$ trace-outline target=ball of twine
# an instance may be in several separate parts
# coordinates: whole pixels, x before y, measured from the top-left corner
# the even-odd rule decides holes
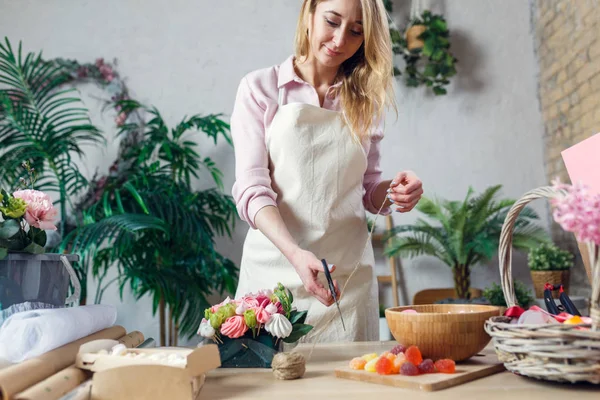
[[[306,364],[304,356],[299,353],[293,352],[291,353],[278,353],[273,357],[272,364],[272,368],[275,378],[283,380],[290,380],[300,378],[305,374],[305,364]]]

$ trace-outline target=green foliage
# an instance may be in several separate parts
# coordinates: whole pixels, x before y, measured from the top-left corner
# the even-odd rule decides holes
[[[0,122],[0,186],[12,189],[26,173],[20,167],[23,161],[29,161],[36,172],[38,177],[37,190],[57,193],[61,214],[60,233],[64,234],[68,215],[67,210],[72,198],[88,186],[88,181],[80,172],[73,159],[74,155],[84,157],[84,146],[102,143],[103,138],[100,132],[91,122],[75,89],[60,89],[71,78],[63,69],[42,59],[42,54],[30,53],[23,57],[21,43],[16,53],[6,37],[4,45],[0,44]]]
[[[507,307],[506,301],[503,292],[502,287],[496,283],[494,283],[489,287],[483,290],[483,296],[489,301],[491,305],[503,307]],[[533,304],[535,300],[531,291],[520,281],[516,281],[514,285],[515,293],[518,304],[523,308],[527,308]]]
[[[501,229],[507,214],[514,202],[510,199],[495,200],[501,185],[496,185],[488,188],[478,196],[472,197],[474,190],[470,187],[464,201],[434,200],[423,197],[415,208],[429,218],[431,222],[419,218],[414,225],[399,225],[386,235],[403,234],[392,238],[391,243],[386,246],[385,253],[389,256],[414,257],[422,255],[429,255],[437,258],[453,269],[456,290],[460,298],[467,298],[470,284],[470,266],[489,261],[497,251]],[[547,233],[533,222],[539,218],[534,211],[524,207],[516,221],[513,233],[513,246],[517,249],[528,250],[548,240]]]
[[[410,49],[406,38],[406,34],[391,26],[390,31],[393,54],[402,55],[405,62],[405,82],[408,87],[417,87],[423,85],[430,88],[435,95],[443,95],[448,94],[445,86],[451,83],[449,79],[456,74],[456,66],[457,60],[450,51],[449,31],[444,16],[433,14],[427,10],[410,22],[404,32],[414,26],[424,26],[426,30],[417,37],[424,42],[422,47]],[[384,1],[388,13],[392,13],[392,1]],[[394,75],[399,76],[404,73],[398,68],[394,66]]]
[[[550,243],[543,243],[538,247],[531,249],[528,255],[528,264],[531,270],[536,271],[543,271],[566,270],[570,269],[573,265],[574,254],[561,249],[555,245]]]
[[[198,170],[203,167],[207,170],[216,186],[222,187],[221,173],[210,158],[200,156],[190,131],[199,129],[216,143],[219,137],[231,143],[228,133],[229,126],[216,115],[196,115],[184,119],[170,130],[157,109],[146,107],[132,100],[126,100],[117,105],[128,112],[138,109],[150,117],[146,120],[121,126],[120,136],[134,129],[142,136],[140,142],[127,150],[122,161],[127,167],[120,175],[109,177],[98,189],[98,200],[83,212],[84,225],[72,233],[66,242],[91,259],[101,256],[94,264],[94,274],[102,279],[114,263],[119,269],[120,294],[127,285],[137,298],[147,294],[152,295],[154,313],[162,299],[170,309],[175,323],[180,325],[180,332],[191,337],[196,332],[208,303],[207,296],[215,292],[235,292],[237,267],[215,250],[215,235],[231,235],[236,213],[235,205],[230,197],[215,188],[198,191],[191,187],[191,178],[201,179]]]

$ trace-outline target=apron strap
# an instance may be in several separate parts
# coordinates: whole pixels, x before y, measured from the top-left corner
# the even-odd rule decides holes
[[[284,105],[283,104],[283,101],[284,91],[283,87],[279,89],[278,104],[280,106]]]

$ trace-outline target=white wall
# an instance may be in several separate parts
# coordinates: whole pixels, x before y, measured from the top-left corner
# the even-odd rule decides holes
[[[185,115],[216,112],[231,113],[239,79],[249,71],[281,62],[292,52],[293,37],[300,0],[195,1],[173,0],[169,2],[150,0],[61,1],[3,0],[0,4],[0,35],[9,37],[14,46],[21,39],[26,51],[44,51],[45,57],[74,58],[82,62],[91,62],[97,58],[118,59],[118,71],[125,77],[134,97],[158,108],[169,123],[174,124]],[[385,174],[390,177],[402,169],[413,169],[422,178],[427,196],[461,199],[470,185],[479,191],[493,184],[504,184],[503,195],[517,198],[527,190],[545,183],[542,156],[542,125],[536,92],[536,69],[528,3],[521,0],[431,1],[432,10],[445,14],[452,34],[452,45],[459,62],[459,74],[454,79],[447,96],[438,98],[398,85],[399,119],[389,118],[382,163]],[[403,261],[408,300],[422,288],[452,286],[451,271],[437,260],[422,258]],[[114,287],[105,294],[104,302],[119,305],[119,322],[129,330],[139,329],[147,336],[158,337],[157,318],[151,317],[151,303],[147,297],[136,303],[128,292],[122,304]],[[229,191],[233,183],[234,162],[232,149],[224,144],[215,147],[206,143],[203,154],[213,157],[225,174],[225,185]],[[100,114],[100,103],[92,96],[103,96],[102,92],[92,87],[82,87],[86,104],[92,111],[93,120],[111,137],[113,131],[112,114]],[[115,156],[117,144],[112,142],[105,150],[92,149],[81,167],[90,175],[98,168],[104,172]],[[239,223],[233,242],[220,240],[221,251],[236,262],[240,260],[242,243],[247,227]],[[482,287],[499,280],[496,261],[473,270],[473,286]],[[409,2],[396,1],[394,19],[400,23],[408,13]],[[517,258],[516,275],[527,282],[531,282],[522,256]],[[395,215],[396,224],[413,222],[417,215]],[[536,204],[536,209],[545,214],[545,204]],[[388,273],[383,262],[379,267],[381,273]],[[90,282],[92,300],[95,286]],[[389,291],[384,300],[389,302]]]

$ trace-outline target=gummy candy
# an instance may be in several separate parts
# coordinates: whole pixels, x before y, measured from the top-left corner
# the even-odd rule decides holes
[[[434,363],[431,359],[427,359],[423,361],[419,364],[418,368],[421,373],[433,373],[435,372],[435,368]]]
[[[390,350],[390,353],[395,354],[404,353],[406,349],[404,345],[399,344],[395,346]]]
[[[575,325],[584,323],[583,319],[579,316],[572,316],[572,317],[564,321],[564,324]]]
[[[376,372],[375,365],[378,360],[379,360],[379,357],[377,357],[367,362],[364,367],[364,370],[370,372]]]
[[[445,373],[454,373],[455,371],[455,363],[453,360],[449,359],[441,359],[436,361],[434,365],[438,372]]]
[[[397,374],[398,373],[400,372],[400,369],[403,364],[407,362],[403,353],[399,353],[393,361],[393,373]]]
[[[423,360],[421,353],[417,346],[410,346],[405,352],[406,360],[408,361],[416,366],[418,366]]]
[[[362,356],[363,359],[368,362],[374,359],[379,357],[377,353],[370,353]]]
[[[389,360],[393,362],[396,358],[397,357],[396,355],[392,353],[389,353],[384,356],[389,359]]]
[[[383,375],[387,375],[392,373],[393,367],[393,363],[386,357],[380,357],[377,361],[375,365],[375,369],[378,374]]]
[[[419,369],[413,364],[409,362],[404,362],[401,367],[400,370],[400,374],[408,376],[415,376],[419,374]]]
[[[358,370],[363,370],[365,366],[367,363],[367,361],[360,357],[356,357],[351,360],[349,365],[351,369]]]

